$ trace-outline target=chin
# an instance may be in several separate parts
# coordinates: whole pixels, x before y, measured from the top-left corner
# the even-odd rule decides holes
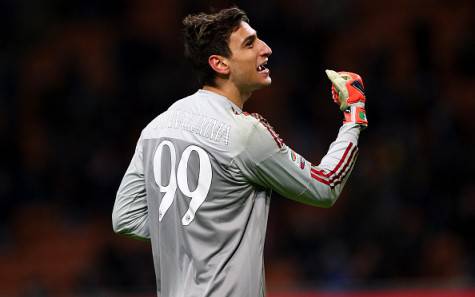
[[[258,84],[255,85],[252,89],[252,91],[254,91],[267,87],[271,85],[271,80],[268,80],[268,81]]]
[[[260,80],[255,83],[256,84],[251,85],[249,89],[248,90],[252,91],[250,92],[257,90],[267,87],[271,85],[272,81],[270,77],[269,77]]]
[[[272,81],[273,80],[269,77],[271,76],[267,77],[262,83],[261,81],[261,87],[266,87],[271,85]]]

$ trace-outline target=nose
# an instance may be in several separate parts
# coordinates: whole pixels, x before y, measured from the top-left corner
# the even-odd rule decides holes
[[[261,52],[263,56],[267,57],[271,55],[272,54],[272,50],[265,42],[261,40],[263,47],[262,45],[262,50]]]

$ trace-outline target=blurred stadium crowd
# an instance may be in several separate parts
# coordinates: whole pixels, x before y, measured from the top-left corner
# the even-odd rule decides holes
[[[273,82],[271,88],[256,92],[245,109],[260,113],[269,120],[288,145],[314,163],[318,163],[335,137],[341,120],[338,108],[331,102],[330,87],[323,69],[347,70],[361,73],[367,86],[369,128],[362,134],[359,159],[342,197],[332,209],[316,209],[286,200],[274,194],[271,205],[266,251],[267,286],[270,291],[321,288],[346,288],[384,286],[473,286],[475,279],[475,153],[475,17],[475,2],[462,0],[443,1],[429,0],[362,1],[280,0],[271,2],[246,0],[234,2],[249,13],[252,25],[273,50],[270,60]],[[194,92],[197,87],[182,54],[181,19],[189,13],[229,7],[232,1],[114,0],[31,1],[25,0],[1,0],[0,5],[0,122],[2,160],[0,166],[0,296],[110,296],[111,292],[153,294],[155,286],[151,252],[148,243],[126,239],[111,233],[111,213],[117,187],[131,157],[141,130],[147,123],[176,100]]]

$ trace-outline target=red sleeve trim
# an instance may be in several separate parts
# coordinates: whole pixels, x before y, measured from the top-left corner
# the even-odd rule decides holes
[[[334,169],[327,173],[321,170],[317,169],[316,165],[311,167],[311,177],[329,186],[333,189],[334,187],[342,182],[355,163],[358,153],[358,148],[351,143],[349,143],[339,163],[335,167]],[[348,155],[349,154],[349,158],[346,158]],[[342,165],[344,166],[339,170]]]
[[[279,149],[283,147],[284,143],[282,139],[280,137],[278,133],[276,133],[274,129],[264,117],[257,113],[252,113],[244,112],[242,113],[246,116],[251,116],[257,119],[269,132],[276,143],[278,145]]]

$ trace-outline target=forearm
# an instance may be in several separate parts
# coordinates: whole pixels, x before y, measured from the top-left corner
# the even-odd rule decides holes
[[[115,202],[112,216],[113,228],[114,232],[135,238],[142,239],[149,239],[150,237],[148,223],[148,212],[145,195],[138,194],[134,196],[123,196],[118,194]]]
[[[320,202],[324,202],[320,206],[325,207],[329,207],[333,205],[340,195],[357,159],[358,151],[358,139],[361,128],[357,125],[353,123],[349,123],[342,126],[336,139],[331,145],[326,155],[322,158],[321,162],[317,166],[311,165],[310,174],[311,178],[307,190],[299,197],[306,200],[318,197]]]
[[[128,168],[122,180],[117,193],[114,205],[112,216],[113,230],[117,233],[126,235],[135,238],[146,239],[150,238],[148,223],[148,211],[147,198],[141,155],[141,149],[140,142]]]

